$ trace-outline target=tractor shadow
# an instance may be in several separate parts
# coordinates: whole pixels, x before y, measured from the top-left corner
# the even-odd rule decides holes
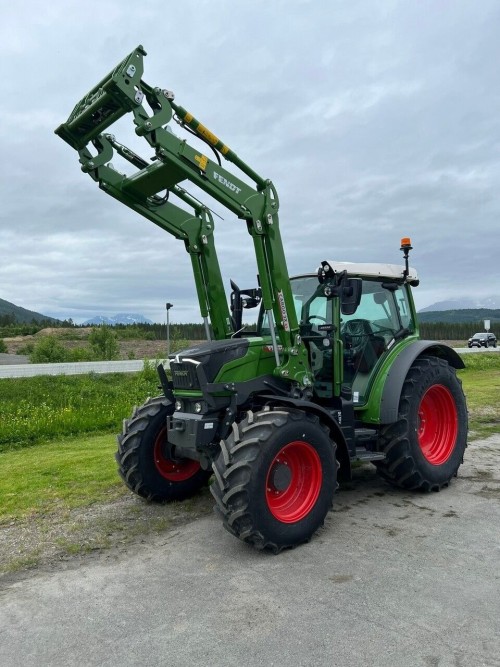
[[[386,537],[394,537],[402,531],[404,522],[411,518],[430,518],[440,511],[435,508],[432,500],[435,494],[399,489],[390,485],[378,475],[374,466],[369,463],[355,464],[352,473],[352,480],[340,482],[338,490],[335,495],[332,510],[327,518],[327,523],[333,522],[338,525],[342,521],[341,516],[345,513],[346,519],[350,525],[370,523],[373,528],[380,529]],[[448,513],[444,515],[451,518],[456,518],[456,514]],[[449,507],[445,506],[443,511],[448,511]]]

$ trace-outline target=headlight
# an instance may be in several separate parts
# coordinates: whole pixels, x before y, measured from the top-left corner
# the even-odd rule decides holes
[[[200,402],[196,402],[194,405],[195,412],[197,413],[201,413],[202,411],[202,405]]]
[[[182,411],[183,406],[182,401],[178,400],[176,400],[175,403],[175,411]]]

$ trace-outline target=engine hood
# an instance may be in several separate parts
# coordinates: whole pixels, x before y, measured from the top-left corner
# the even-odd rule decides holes
[[[170,366],[174,387],[191,388],[196,387],[196,366],[202,363],[205,376],[208,382],[213,382],[223,365],[245,356],[249,347],[249,339],[239,338],[204,343],[191,347],[180,352],[169,356]]]

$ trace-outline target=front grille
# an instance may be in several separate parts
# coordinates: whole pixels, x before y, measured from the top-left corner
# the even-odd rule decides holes
[[[171,361],[170,366],[174,388],[175,389],[199,389],[199,384],[196,372],[196,365],[192,363],[178,362]]]

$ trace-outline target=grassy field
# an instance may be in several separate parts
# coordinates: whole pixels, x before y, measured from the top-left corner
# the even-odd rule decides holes
[[[32,516],[38,517],[115,498],[127,492],[117,475],[114,457],[116,442],[113,434],[120,430],[121,420],[129,415],[134,404],[142,404],[147,396],[158,394],[156,374],[150,367],[143,372],[129,375],[47,377],[0,380],[0,526],[14,520]],[[468,401],[471,438],[483,437],[500,430],[500,353],[464,354],[466,368],[460,374]]]
[[[116,438],[111,434],[67,438],[41,443],[35,448],[10,451],[0,454],[0,525],[13,520],[28,517],[41,516],[60,511],[66,511],[93,503],[112,500],[127,492],[126,488],[117,475],[114,454],[116,450]]]
[[[463,355],[462,357],[466,365],[465,369],[459,372],[459,376],[462,381],[467,400],[469,415],[469,423],[470,439],[476,439],[480,437],[486,437],[500,430],[500,353],[472,353]]]
[[[159,394],[157,374],[152,364],[139,373],[127,374],[93,374],[73,376],[41,376],[32,378],[0,379],[0,452],[32,446],[44,441],[95,432],[113,432],[118,428],[123,418],[128,417],[134,404],[141,405],[147,396]]]

